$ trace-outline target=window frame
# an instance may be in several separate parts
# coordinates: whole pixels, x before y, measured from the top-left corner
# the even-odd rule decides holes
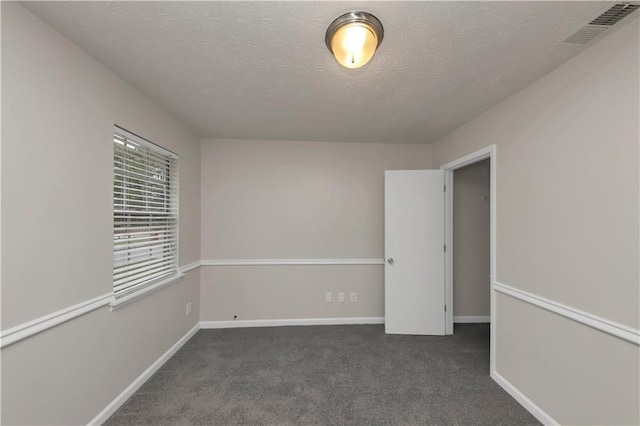
[[[179,269],[179,199],[179,155],[119,126],[114,125],[112,137],[112,159],[113,163],[112,182],[112,255],[112,285],[111,290],[114,295],[110,304],[112,310],[116,309],[152,292],[180,280],[185,274]],[[116,209],[116,179],[118,175],[115,166],[117,159],[116,140],[121,138],[142,147],[147,151],[151,151],[152,154],[169,160],[166,176],[173,178],[175,182],[170,182],[167,186],[167,201],[170,211],[166,218],[175,220],[175,228],[174,237],[170,237],[169,243],[173,244],[175,238],[175,247],[174,262],[168,264],[170,267],[167,273],[132,285],[116,292],[115,278],[117,253],[115,245],[116,239],[116,220],[117,216]],[[140,212],[143,216],[149,210]],[[166,259],[167,255],[163,255],[162,259]],[[146,217],[153,216],[147,213]]]

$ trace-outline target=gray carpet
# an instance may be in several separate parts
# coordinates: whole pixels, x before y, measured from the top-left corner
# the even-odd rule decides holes
[[[320,326],[201,330],[146,383],[107,421],[106,425],[155,424],[185,424],[361,425],[486,424],[495,425],[540,424],[529,413],[489,378],[489,324],[457,324],[454,336],[434,337],[385,335],[382,325]]]

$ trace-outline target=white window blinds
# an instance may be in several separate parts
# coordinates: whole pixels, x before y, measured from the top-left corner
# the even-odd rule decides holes
[[[113,195],[114,221],[114,264],[113,287],[116,297],[130,294],[163,278],[177,273],[178,255],[178,156],[116,126],[114,133],[114,191]]]

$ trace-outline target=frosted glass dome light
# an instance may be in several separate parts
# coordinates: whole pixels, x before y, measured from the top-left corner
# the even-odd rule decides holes
[[[325,41],[327,46],[337,60],[342,66],[353,69],[362,67],[370,61],[381,42],[383,37],[383,27],[379,20],[374,16],[365,12],[349,12],[335,19],[329,26],[326,33]]]

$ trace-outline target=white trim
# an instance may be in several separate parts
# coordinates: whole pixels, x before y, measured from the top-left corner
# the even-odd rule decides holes
[[[213,321],[200,321],[200,329],[213,329],[236,328],[288,326],[330,325],[343,325],[366,324],[384,324],[384,317],[347,317],[345,318],[311,318],[289,319],[252,320]]]
[[[112,311],[120,308],[136,300],[145,295],[177,282],[184,277],[186,273],[202,266],[230,266],[275,265],[384,265],[384,259],[241,259],[219,260],[211,260],[197,261],[178,267],[178,273],[141,290],[116,300],[112,293],[108,293],[18,325],[4,331],[0,332],[0,349],[10,345],[97,309],[109,305]]]
[[[456,323],[490,323],[491,319],[492,318],[489,315],[485,316],[454,316],[453,318],[453,322]]]
[[[157,371],[200,329],[200,325],[198,323],[191,329],[173,345],[141,374],[97,415],[87,424],[91,425],[101,425],[119,408]]]
[[[157,283],[140,291],[115,301],[113,293],[108,293],[63,309],[55,312],[18,325],[4,331],[0,332],[0,349],[32,336],[46,330],[105,306],[110,305],[114,310],[131,302],[142,296],[165,286],[173,283],[184,277],[185,273],[201,266],[201,261],[196,261],[179,268],[178,274]]]
[[[540,422],[545,425],[550,425],[555,426],[560,424],[527,397],[512,384],[494,370],[491,374],[491,378],[519,403],[533,415]]]
[[[384,265],[384,259],[210,259],[201,261],[201,266],[258,266],[289,265]]]
[[[444,242],[447,249],[445,252],[445,304],[448,308],[445,314],[445,334],[449,335],[453,334],[453,312],[454,308],[453,303],[453,209],[454,175],[452,170],[445,170],[445,231]]]
[[[174,283],[182,279],[186,275],[181,272],[177,272],[177,273],[167,278],[161,280],[151,285],[149,285],[123,297],[115,298],[110,302],[111,312],[141,298],[142,297]]]
[[[156,291],[164,287],[175,283],[183,278],[187,272],[201,266],[202,261],[196,261],[180,267],[179,267],[176,274],[143,288],[128,295],[115,299],[110,303],[111,311],[116,310],[148,294]]]
[[[4,331],[0,335],[0,349],[24,339],[56,326],[92,311],[107,305],[113,300],[113,293],[108,293],[52,313],[21,324]]]
[[[453,214],[453,171],[485,159],[490,158],[490,280],[491,284],[490,299],[490,372],[495,371],[496,330],[495,326],[496,322],[495,293],[493,284],[496,279],[497,239],[497,220],[496,216],[497,208],[497,150],[496,145],[492,144],[441,166],[445,173],[446,192],[445,197],[445,242],[447,249],[445,253],[445,303],[448,307],[445,318],[445,334],[453,334],[453,228],[452,224]]]
[[[490,159],[490,241],[491,250],[490,257],[490,281],[491,285],[490,298],[490,372],[495,372],[496,356],[496,337],[497,333],[496,300],[496,294],[493,285],[497,279],[497,150],[496,145],[490,145],[491,152]]]
[[[601,331],[620,338],[640,346],[640,330],[600,317],[573,307],[556,302],[501,283],[494,282],[494,290],[538,307],[565,317]]]
[[[201,261],[200,260],[181,266],[178,269],[179,273],[183,274],[197,268],[201,266]]]
[[[489,158],[495,153],[495,144],[493,144],[452,161],[441,166],[440,169],[449,170],[455,170],[475,163],[484,159]]]

